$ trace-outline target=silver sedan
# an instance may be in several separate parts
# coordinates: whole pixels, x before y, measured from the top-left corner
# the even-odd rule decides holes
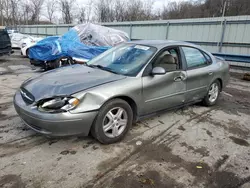
[[[208,52],[195,45],[188,43],[173,41],[169,41],[141,40],[122,44],[107,51],[90,61],[84,65],[76,65],[62,68],[51,71],[30,79],[24,82],[14,96],[14,103],[17,112],[24,121],[29,127],[37,132],[50,136],[83,135],[87,135],[91,132],[94,137],[102,143],[107,144],[116,142],[122,139],[129,130],[133,122],[161,111],[177,108],[202,101],[204,105],[209,106],[216,104],[219,94],[226,85],[229,79],[229,65],[221,59],[216,58]]]

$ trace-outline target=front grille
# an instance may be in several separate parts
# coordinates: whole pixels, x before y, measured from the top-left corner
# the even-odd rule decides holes
[[[21,88],[21,95],[22,97],[25,102],[25,103],[32,104],[35,100],[34,96],[29,92],[25,89],[23,88]]]

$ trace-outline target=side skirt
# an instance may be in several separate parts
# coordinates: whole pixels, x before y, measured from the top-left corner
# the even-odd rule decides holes
[[[142,115],[137,117],[135,122],[143,120],[157,115],[163,114],[163,113],[178,109],[192,105],[198,103],[202,101],[202,99],[198,99],[200,100],[197,100],[190,102],[179,105],[174,107],[168,108],[161,110],[153,112],[149,114]]]

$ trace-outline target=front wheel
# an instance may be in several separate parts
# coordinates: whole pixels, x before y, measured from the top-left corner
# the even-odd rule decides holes
[[[102,106],[99,112],[91,129],[91,134],[99,141],[104,144],[109,144],[117,142],[124,138],[124,137],[130,128],[132,124],[133,117],[133,113],[131,108],[129,104],[125,101],[120,99],[115,99],[108,102]]]
[[[208,92],[203,101],[204,105],[208,106],[212,106],[216,104],[217,100],[218,100],[221,89],[221,85],[219,81],[217,80],[213,82],[210,86]]]

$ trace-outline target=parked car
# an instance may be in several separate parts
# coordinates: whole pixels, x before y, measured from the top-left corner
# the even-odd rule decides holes
[[[39,41],[43,39],[43,38],[34,37],[29,35],[18,33],[13,33],[11,40],[12,46],[12,48],[22,48],[28,45],[32,46],[33,45],[37,43]],[[26,51],[25,52],[26,54]]]
[[[17,30],[13,29],[7,29],[7,31],[9,35],[9,36],[11,39],[14,33],[19,33]]]
[[[10,38],[7,31],[5,27],[1,26],[0,27],[0,56],[5,55],[10,55],[12,51]]]
[[[229,78],[229,65],[221,59],[217,59],[210,53],[195,45],[186,42],[168,41],[143,41],[138,41],[128,42],[112,48],[83,65],[75,65],[53,70],[30,79],[24,82],[16,93],[14,99],[16,111],[28,126],[37,132],[50,136],[83,135],[88,135],[90,131],[94,137],[102,143],[107,144],[116,142],[122,139],[129,130],[133,122],[138,120],[146,116],[168,109],[178,108],[190,104],[202,101],[207,106],[215,105],[222,90],[228,82]]]
[[[30,36],[26,38],[21,41],[21,55],[26,56],[24,57],[28,57],[29,53],[29,50],[32,46],[37,45],[35,44],[44,38],[40,37],[32,37]]]
[[[23,34],[19,33],[12,33],[11,40],[12,48],[20,48],[21,46],[21,41],[26,38],[27,38],[27,36]]]
[[[89,60],[93,58],[102,53],[111,47],[118,45],[129,40],[129,36],[125,32],[118,30],[90,23],[80,24],[72,28],[66,33],[62,36],[58,37],[49,37],[42,40],[35,45],[29,49],[29,56],[31,64],[41,67],[46,70],[61,67],[65,63],[70,62],[70,59],[80,59]],[[68,61],[64,61],[65,58]]]

